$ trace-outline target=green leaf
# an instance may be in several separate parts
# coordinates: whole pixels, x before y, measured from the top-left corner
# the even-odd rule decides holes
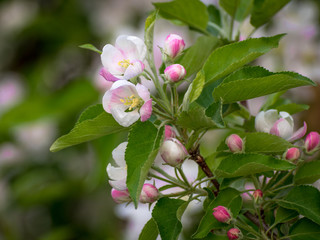
[[[205,32],[209,18],[206,6],[201,1],[197,0],[187,0],[189,1],[181,0],[175,0],[168,2],[158,2],[153,4],[159,11],[162,17],[172,20],[178,20],[191,27],[200,31]]]
[[[251,8],[252,10],[254,0],[220,0],[219,2],[221,6],[222,7],[223,7],[230,16],[234,16],[236,20],[241,22],[242,21],[250,14]]]
[[[205,75],[207,84],[208,83],[212,82],[229,74],[239,68],[252,61],[258,57],[268,52],[273,48],[277,47],[280,40],[285,34],[282,34],[271,37],[255,38],[247,40],[226,45],[215,50],[214,50],[205,63],[203,68]]]
[[[220,34],[218,30],[210,24],[211,22],[212,23],[220,28],[221,28],[221,15],[219,9],[214,5],[209,5],[207,9],[208,10],[209,18],[209,22],[208,27],[207,25],[207,30],[211,35],[215,36],[219,36],[219,34]]]
[[[318,225],[306,218],[302,218],[291,227],[290,232],[290,236],[289,236],[291,240],[317,240],[319,239],[320,231],[320,226]]]
[[[80,117],[77,123],[71,131],[67,134],[62,136],[55,141],[50,148],[50,151],[55,152],[71,146],[79,144],[85,142],[107,135],[127,130],[127,128],[120,126],[114,119],[112,115],[105,112],[101,104],[89,107]]]
[[[222,114],[223,106],[222,102],[215,102],[208,107],[205,112],[206,116],[210,117],[218,127],[222,128],[226,126],[225,125]]]
[[[147,121],[145,122],[138,122],[134,124],[129,134],[128,143],[125,154],[125,158],[127,165],[127,186],[131,197],[136,207],[137,206],[139,198],[141,191],[149,170],[158,152],[158,150],[162,142],[162,138],[164,131],[163,127],[158,130],[151,122]]]
[[[218,167],[215,172],[217,176],[229,178],[241,176],[245,176],[254,174],[268,171],[275,170],[283,171],[293,169],[295,165],[283,160],[278,159],[271,156],[262,155],[258,154],[233,154],[223,159]]]
[[[214,208],[220,205],[230,209],[234,218],[236,218],[242,206],[242,199],[239,192],[236,190],[231,188],[227,188],[227,189],[222,190],[217,197],[217,198],[212,201],[207,208],[205,214],[202,218],[199,225],[197,230],[192,237],[197,239],[206,237],[211,230],[214,229],[219,229],[228,226],[228,224],[217,221],[214,217],[212,213],[213,213],[213,208]]]
[[[184,51],[186,52],[175,62],[180,64],[185,67],[186,71],[186,77],[188,77],[195,73],[199,71],[208,57],[214,49],[218,46],[220,42],[218,38],[211,36],[202,36],[197,39],[197,40],[194,45]]]
[[[297,217],[298,217],[299,214],[296,211],[280,207],[279,207],[276,212],[275,221],[273,225],[275,225],[279,223],[284,223],[289,221]]]
[[[214,82],[207,84],[203,89],[200,95],[196,101],[198,104],[205,108],[208,108],[214,101],[214,99],[212,95],[213,90],[220,84],[221,84],[222,80],[223,79],[221,79]]]
[[[194,104],[191,104],[188,110],[189,111],[184,111],[180,113],[177,120],[177,124],[182,127],[191,129],[195,130],[204,129],[216,128],[216,126],[212,119],[210,118],[205,115],[205,109],[196,103],[192,103]]]
[[[281,105],[277,107],[274,108],[277,109],[280,113],[280,111],[284,111],[287,112],[292,115],[299,112],[306,110],[310,109],[309,108],[309,105],[304,104],[300,104],[291,103],[287,104]]]
[[[245,151],[248,152],[270,153],[278,153],[280,154],[284,152],[289,148],[293,147],[293,145],[287,141],[280,137],[266,133],[260,132],[253,132],[255,133],[250,133],[240,134],[241,137],[245,137]]]
[[[184,96],[183,103],[183,109],[184,111],[188,110],[189,104],[190,104],[196,100],[200,95],[202,91],[204,86],[205,80],[203,73],[201,71],[197,73],[196,77],[193,81],[189,86],[187,91]]]
[[[298,185],[303,184],[311,184],[320,179],[320,161],[310,161],[312,162],[308,162],[304,163],[301,167],[299,167],[294,177],[294,183]]]
[[[259,67],[249,67],[240,70],[232,75],[240,76],[237,81],[236,78],[232,76],[229,79],[227,78],[224,82],[214,89],[213,96],[216,99],[222,99],[224,103],[230,103],[249,99],[257,97],[262,96],[296,87],[308,85],[315,85],[310,79],[296,73],[291,72],[287,72],[271,73],[271,72],[260,74],[268,70],[263,70]],[[261,74],[261,77],[256,76]],[[233,80],[228,80],[231,78]]]
[[[292,209],[297,211],[302,215],[308,218],[318,224],[320,224],[320,194],[319,190],[311,186],[297,186],[292,189],[284,199],[278,199],[277,202],[279,205],[285,208]]]
[[[185,201],[177,199],[172,199],[165,197],[167,198],[163,198],[159,199],[152,212],[152,216],[156,222],[157,223],[161,238],[167,240],[174,240],[178,239],[178,237],[181,231],[182,227],[182,225],[177,215],[177,212],[180,207],[185,203]]]
[[[153,218],[151,218],[145,225],[141,232],[139,236],[139,240],[156,240],[158,236],[159,232],[157,224]]]
[[[85,44],[78,46],[81,48],[90,50],[96,52],[100,54],[102,54],[102,51],[97,48],[91,44]]]
[[[277,12],[287,4],[291,0],[255,0],[250,22],[253,26],[257,28],[268,22]]]

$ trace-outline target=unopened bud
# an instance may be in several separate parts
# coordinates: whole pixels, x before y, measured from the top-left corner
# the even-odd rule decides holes
[[[130,202],[131,200],[130,195],[127,189],[122,191],[114,189],[111,190],[111,195],[114,201],[119,204],[127,202]]]
[[[231,215],[230,211],[225,207],[223,206],[217,206],[217,207],[213,209],[213,216],[220,222],[227,223],[229,224],[232,218]]]
[[[233,134],[231,135],[226,139],[226,143],[228,146],[231,152],[237,153],[238,152],[242,152],[243,150],[243,141],[237,134]]]
[[[164,70],[165,77],[168,81],[173,82],[177,82],[181,80],[185,77],[186,73],[186,71],[184,67],[182,65],[178,64],[174,64],[169,66]]]
[[[155,202],[158,198],[159,196],[159,192],[157,188],[154,185],[146,183],[145,185],[144,183],[141,193],[140,198],[140,202],[143,203],[151,203]]]
[[[168,164],[172,166],[176,166],[183,162],[183,161],[188,155],[188,153],[186,149],[180,141],[175,138],[169,138],[171,139],[166,139],[163,143],[160,149],[160,154],[164,161]]]
[[[228,230],[227,235],[229,239],[230,240],[240,239],[242,238],[242,234],[240,230],[236,228],[232,228]]]
[[[295,161],[295,160],[299,159],[300,155],[300,150],[298,148],[292,147],[294,148],[289,148],[286,152],[284,156],[285,156],[285,159],[291,161]]]
[[[173,128],[169,125],[165,125],[165,139],[171,138],[175,138],[176,136],[176,135]]]
[[[307,136],[305,142],[305,148],[307,153],[311,153],[317,150],[319,146],[320,140],[320,136],[318,132],[310,132]]]
[[[172,59],[173,59],[183,51],[185,46],[185,43],[182,37],[178,35],[174,34],[170,34],[166,37],[164,47],[164,53]]]
[[[263,192],[259,189],[258,189],[253,192],[253,196],[255,201],[256,202],[262,198],[263,196]]]

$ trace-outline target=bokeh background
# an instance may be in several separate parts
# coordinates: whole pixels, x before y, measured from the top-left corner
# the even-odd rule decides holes
[[[77,47],[85,43],[91,43],[101,49],[106,43],[112,43],[119,34],[135,35],[142,38],[144,21],[152,7],[151,0],[1,0],[0,4],[0,240],[79,240],[136,239],[143,225],[148,219],[148,211],[145,207],[137,213],[131,207],[118,206],[112,201],[105,168],[110,159],[112,149],[126,139],[125,135],[112,135],[54,153],[49,153],[49,148],[55,139],[70,130],[83,110],[90,105],[99,103],[107,85],[98,75],[101,64],[99,54]],[[294,0],[275,17],[271,23],[255,33],[254,37],[277,34],[285,32],[289,34],[283,39],[279,48],[257,60],[259,64],[273,71],[289,70],[296,71],[320,83],[320,0]],[[296,116],[298,122],[305,118],[308,124],[308,130],[320,131],[320,87],[305,87],[289,91],[286,96],[296,102],[310,104],[310,109]],[[160,20],[156,26],[155,45],[161,46],[167,34],[173,32],[184,36],[189,47],[198,35],[191,32],[184,26],[176,26],[166,20]],[[156,55],[157,65],[162,64],[158,49]],[[264,99],[258,99],[251,105],[252,109]],[[217,0],[205,0],[205,4],[215,4]],[[212,139],[214,132],[205,139]],[[244,23],[243,34],[247,30]]]

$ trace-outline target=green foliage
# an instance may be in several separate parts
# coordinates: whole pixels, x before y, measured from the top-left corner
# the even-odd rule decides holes
[[[164,2],[152,3],[158,9],[161,16],[167,19],[174,20],[178,20],[189,26],[202,32],[206,32],[206,29],[209,18],[207,10],[205,5],[201,1],[197,0],[187,0],[189,1],[181,0],[174,0],[170,2]]]
[[[213,215],[213,208],[217,207],[218,206],[224,206],[230,210],[233,216],[233,217],[237,217],[238,214],[242,206],[242,199],[239,192],[237,190],[230,188],[228,188],[221,191],[220,192],[216,199],[213,200],[205,210],[205,214],[202,218],[199,225],[197,230],[192,237],[197,239],[206,237],[211,230],[214,229],[219,229],[228,226],[226,223],[222,223],[216,220]]]
[[[320,194],[319,190],[311,186],[297,186],[292,189],[284,199],[278,199],[277,202],[279,205],[285,208],[296,210],[300,214],[308,218],[318,224],[320,224]]]
[[[275,109],[277,109],[280,113],[280,111],[284,111],[287,112],[292,115],[293,114],[306,110],[310,109],[309,108],[309,105],[304,104],[288,103],[290,104],[286,104],[275,107]]]
[[[140,240],[156,240],[159,234],[159,232],[157,224],[153,218],[151,218],[145,225],[140,234],[139,239]]]
[[[320,161],[310,161],[312,162],[307,162],[302,165],[302,166],[298,168],[296,173],[294,177],[294,180],[295,184],[299,185],[302,184],[311,184],[318,180],[320,177]]]
[[[148,122],[138,122],[134,124],[129,134],[128,143],[125,154],[125,158],[127,165],[127,186],[131,197],[136,207],[138,203],[140,194],[144,183],[146,179],[149,170],[158,152],[158,150],[162,142],[162,137],[164,132],[164,128],[157,129],[151,122],[147,121]]]
[[[178,239],[178,237],[181,231],[182,227],[179,216],[177,215],[178,213],[179,208],[186,202],[178,199],[162,198],[160,199],[159,199],[152,212],[152,216],[155,221],[156,221],[160,234],[161,238],[167,240],[174,240]]]
[[[303,76],[293,72],[286,72],[272,73],[260,67],[248,67],[240,70],[234,73],[227,78],[218,87],[214,89],[213,95],[215,99],[223,99],[224,103],[230,103],[249,99],[270,94],[301,86],[310,85],[314,85],[314,83],[309,79]]]
[[[97,48],[91,44],[85,44],[78,46],[81,48],[90,50],[96,52],[100,54],[102,54],[102,51]]]
[[[268,22],[276,13],[288,3],[291,1],[289,0],[255,0],[250,21],[251,24],[257,28]]]
[[[209,5],[207,9],[208,10],[209,18],[209,22],[208,27],[207,25],[207,30],[210,34],[214,36],[218,36],[220,34],[218,30],[209,23],[213,23],[220,28],[221,28],[221,15],[219,9],[214,5]]]
[[[318,240],[319,238],[320,230],[320,226],[306,218],[302,218],[291,227],[290,232],[290,239],[295,240],[307,240],[305,239],[312,240]]]
[[[187,91],[184,96],[183,103],[183,109],[184,111],[188,110],[189,105],[195,101],[200,95],[202,91],[204,86],[205,80],[203,73],[201,71],[197,73],[196,77],[193,81],[189,86]]]
[[[228,14],[236,19],[236,20],[241,22],[242,21],[250,14],[251,8],[252,10],[254,0],[220,0],[219,2],[222,8],[223,7],[225,9]]]
[[[50,151],[55,152],[74,145],[93,140],[100,137],[111,134],[127,130],[128,129],[119,125],[114,119],[112,115],[105,112],[101,104],[89,107],[80,117],[78,121],[72,130],[67,134],[62,136],[55,141],[50,148]]]
[[[281,34],[271,37],[266,37],[250,39],[243,41],[229,44],[222,47],[216,49],[212,53],[208,58],[203,67],[206,79],[206,84],[217,80],[231,73],[241,67],[252,61],[258,57],[268,52],[273,48],[277,47],[281,38],[285,35]]]
[[[298,217],[299,214],[296,211],[280,207],[276,210],[276,212],[275,221],[273,225],[275,225],[279,223],[284,223],[289,221],[297,217]]]
[[[185,53],[175,62],[184,66],[186,70],[186,77],[190,76],[200,70],[203,64],[214,49],[219,46],[220,42],[218,38],[211,36],[202,36],[197,39],[197,40],[191,47],[185,50]]]
[[[281,170],[281,171],[293,169],[295,165],[283,160],[278,159],[273,157],[259,154],[254,154],[233,154],[223,159],[218,167],[215,172],[217,176],[229,178],[241,176],[246,176],[258,173],[274,170]]]
[[[206,116],[211,117],[214,122],[217,126],[221,128],[225,127],[225,123],[224,122],[222,113],[223,111],[223,106],[222,102],[215,102],[209,106],[206,110],[205,112]]]

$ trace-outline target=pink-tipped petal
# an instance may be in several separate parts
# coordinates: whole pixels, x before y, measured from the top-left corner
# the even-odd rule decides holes
[[[140,109],[141,120],[142,122],[147,121],[150,117],[152,113],[152,99],[149,100],[143,104],[141,108]]]
[[[145,66],[144,65],[140,60],[134,60],[128,67],[125,72],[123,77],[124,77],[125,80],[128,80],[139,75],[143,72]]]
[[[288,141],[294,141],[301,138],[305,135],[307,130],[307,125],[305,121],[303,127],[299,128],[296,132],[295,131],[291,138],[290,137]]]
[[[292,126],[287,120],[287,119],[280,118],[280,119],[276,121],[270,131],[270,134],[272,134],[280,137],[285,139],[289,139],[292,135],[293,134],[293,130]]]
[[[108,44],[104,46],[101,56],[101,60],[103,65],[110,73],[114,75],[123,74],[123,70],[119,64],[118,65],[119,62],[124,60],[124,57],[120,50],[109,44]]]
[[[171,138],[175,138],[176,136],[176,135],[173,129],[170,125],[165,125],[165,139]]]
[[[139,83],[136,85],[136,89],[139,96],[146,102],[149,100],[150,100],[150,93],[148,89],[149,88],[147,88],[143,85]]]
[[[120,50],[125,57],[126,59],[133,60],[139,60],[143,61],[145,59],[146,53],[147,52],[146,47],[143,41],[139,38],[134,36],[120,35],[116,40],[115,46]]]
[[[102,67],[100,71],[99,72],[99,73],[105,80],[113,82],[120,80],[120,79],[111,74],[107,69],[103,68]]]

